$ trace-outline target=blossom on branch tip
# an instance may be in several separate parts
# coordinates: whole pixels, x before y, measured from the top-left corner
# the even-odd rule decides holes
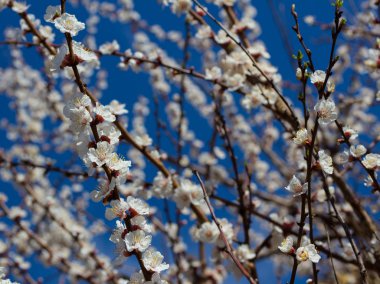
[[[309,245],[299,247],[296,252],[296,256],[297,260],[303,262],[309,260],[314,263],[318,263],[321,258],[321,257],[316,249],[314,244],[307,244]]]
[[[101,118],[101,122],[105,121],[110,122],[114,122],[116,119],[115,115],[112,112],[110,107],[108,106],[104,106],[97,103],[96,107],[93,110],[96,115]]]
[[[292,237],[291,236],[287,236],[281,243],[278,247],[279,250],[284,253],[289,254],[293,253],[295,250],[293,246],[294,241]]]
[[[11,8],[14,12],[19,13],[24,13],[30,6],[31,5],[27,5],[25,2],[21,2],[13,1],[11,2],[12,4]]]
[[[109,143],[105,141],[101,141],[96,144],[96,148],[90,148],[88,151],[88,159],[99,167],[100,167],[109,162],[112,156],[111,155],[113,151],[113,146]]]
[[[198,205],[203,202],[204,196],[203,192],[200,186],[198,185],[193,184],[190,180],[184,179],[180,181],[180,187],[176,189],[174,194],[173,199],[176,203],[176,204],[179,209],[183,209],[186,207],[190,206],[190,202],[191,203],[195,205]]]
[[[85,24],[81,22],[78,21],[75,16],[67,13],[64,13],[59,17],[54,20],[55,27],[63,33],[70,33],[72,37],[73,36],[76,36],[78,32],[84,29],[85,29]]]
[[[105,214],[105,217],[109,220],[116,218],[124,219],[126,216],[127,215],[126,212],[129,208],[129,204],[123,199],[119,199],[121,200],[113,200],[110,202],[110,206],[112,207],[107,207]]]
[[[358,136],[358,132],[354,129],[348,126],[344,126],[343,128],[344,136],[351,141],[352,140],[356,139]]]
[[[125,104],[122,104],[115,99],[111,101],[109,105],[110,109],[111,110],[113,114],[118,115],[122,115],[128,113],[128,110],[125,109]]]
[[[351,145],[350,148],[350,153],[353,157],[358,158],[364,155],[367,151],[367,150],[364,145],[358,144],[360,145]]]
[[[337,119],[337,115],[336,108],[334,101],[330,98],[326,99],[323,99],[318,101],[314,108],[318,115],[318,122],[323,125],[326,125],[336,120]]]
[[[111,54],[117,51],[119,51],[120,47],[117,41],[115,40],[111,41],[113,42],[108,42],[103,44],[99,47],[99,51],[103,54]]]
[[[163,256],[160,252],[155,249],[151,247],[152,248],[149,248],[143,253],[142,258],[145,267],[148,271],[152,271],[160,273],[161,271],[166,270],[169,268],[169,264],[163,262]]]
[[[199,241],[208,243],[212,243],[216,242],[220,234],[217,225],[213,222],[204,222],[200,227],[195,229],[193,233],[194,238]]]
[[[293,138],[293,142],[298,145],[302,145],[308,142],[308,130],[305,128],[301,128],[303,129],[298,130],[295,137]]]
[[[192,5],[192,1],[190,0],[170,0],[170,1],[172,4],[171,8],[174,13],[178,15],[188,12],[191,9]]]
[[[44,20],[48,22],[54,23],[55,19],[56,19],[61,16],[61,9],[60,5],[56,5],[56,6],[49,5],[46,10],[44,17]]]
[[[371,154],[367,154],[362,161],[362,162],[365,167],[365,168],[373,170],[375,168],[380,166],[380,156],[379,154],[369,153]]]
[[[132,215],[149,215],[149,210],[150,212],[149,206],[145,201],[139,198],[136,198],[132,196],[128,196],[127,198],[127,202],[129,206],[129,211],[131,211]]]
[[[297,196],[301,195],[307,191],[307,183],[302,184],[300,180],[294,175],[293,176],[291,180],[290,179],[289,185],[285,187],[285,189],[291,192],[292,192],[294,197]]]
[[[314,84],[319,90],[322,87],[326,78],[326,73],[324,71],[320,70],[316,70],[315,72],[310,75],[310,80],[312,84]]]
[[[79,64],[83,62],[87,62],[97,66],[99,62],[97,55],[93,52],[84,46],[80,42],[72,41],[73,52],[74,54],[74,58],[71,58],[71,55],[69,53],[69,49],[66,43],[59,47],[56,55],[51,57],[48,63],[48,68],[50,72],[56,71],[64,68],[68,66],[74,66]]]
[[[124,241],[125,241],[126,246],[128,251],[131,252],[135,250],[142,252],[144,251],[150,246],[152,237],[151,235],[146,235],[144,231],[142,230],[136,230],[127,233]]]
[[[237,256],[242,263],[245,263],[249,261],[250,260],[254,259],[256,256],[256,252],[255,254],[254,250],[250,249],[248,245],[247,244],[243,244],[238,247],[235,252]]]
[[[318,150],[318,157],[319,157],[318,161],[321,168],[326,174],[332,174],[333,172],[333,166],[332,159],[330,155],[326,154],[324,150],[320,150],[319,152]]]

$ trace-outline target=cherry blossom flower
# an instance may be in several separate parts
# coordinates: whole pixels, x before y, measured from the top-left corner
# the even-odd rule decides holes
[[[150,247],[143,253],[142,258],[144,265],[147,270],[152,271],[159,273],[164,270],[167,270],[170,266],[164,262],[163,261],[163,256],[160,252],[155,249],[151,247]]]
[[[288,254],[294,253],[295,249],[294,250],[293,244],[294,242],[293,237],[289,236],[287,236],[281,243],[279,247],[278,245],[278,249],[282,252]]]
[[[101,120],[100,122],[106,121],[109,122],[114,122],[116,119],[115,115],[112,112],[110,107],[109,106],[105,106],[98,104],[97,105],[93,110],[94,112]]]
[[[97,64],[98,62],[98,58],[96,54],[92,51],[85,47],[82,43],[74,41],[72,41],[73,46],[73,50],[74,54],[78,57],[79,62],[84,62],[82,61],[91,62]]]
[[[307,183],[302,184],[298,178],[294,175],[293,176],[289,184],[285,189],[291,192],[292,192],[294,197],[297,196],[304,194],[307,190]]]
[[[221,78],[222,73],[220,68],[216,66],[214,66],[210,69],[206,69],[205,73],[207,81],[208,80],[217,80]]]
[[[76,109],[72,109],[68,114],[68,118],[70,119],[71,123],[69,129],[74,132],[73,133],[77,134],[85,132],[87,133],[90,122],[92,122],[92,118],[89,112],[84,108],[78,108]]]
[[[251,249],[250,249],[248,245],[244,244],[242,245],[240,245],[235,251],[236,254],[239,259],[242,263],[248,262],[250,260],[254,259],[256,256],[255,252]]]
[[[310,80],[312,84],[314,84],[319,90],[322,87],[326,78],[326,73],[324,71],[320,70],[316,70],[315,72],[310,75]]]
[[[78,32],[84,29],[85,29],[85,24],[81,22],[78,21],[75,16],[67,13],[63,13],[62,15],[54,20],[55,27],[63,33],[70,33],[72,37],[73,36],[76,36]]]
[[[146,147],[152,145],[152,140],[149,136],[148,134],[143,134],[141,135],[137,135],[135,138],[136,143],[141,146],[144,147]]]
[[[213,222],[205,222],[204,224],[203,222],[199,229],[196,229],[194,232],[194,237],[198,240],[202,242],[212,243],[216,242],[220,234],[217,225]]]
[[[31,6],[29,5],[28,5],[24,2],[22,2],[12,1],[12,5],[11,8],[14,12],[19,13],[23,13]]]
[[[316,249],[314,244],[307,244],[309,245],[299,247],[296,251],[296,257],[298,261],[304,262],[309,260],[314,263],[318,263],[321,258],[321,257]]]
[[[97,125],[98,132],[100,137],[105,137],[109,140],[107,140],[111,145],[115,145],[119,143],[120,139],[121,133],[115,126],[107,124],[108,123],[105,123]],[[117,161],[113,161],[113,164],[122,160],[119,156],[113,158],[117,158]],[[117,155],[116,152],[115,155]]]
[[[96,148],[90,148],[88,151],[88,159],[99,167],[100,167],[109,162],[111,158],[111,155],[113,151],[113,146],[109,144],[109,143],[105,141],[101,141],[96,144]]]
[[[80,43],[76,42],[77,41],[72,41],[73,52],[75,55],[73,62],[69,53],[69,49],[65,43],[59,48],[57,53],[55,56],[51,57],[49,62],[48,67],[51,72],[54,71],[65,68],[67,66],[76,65],[83,62],[87,62],[96,66],[100,63],[97,56],[95,53],[88,49]]]
[[[182,180],[181,181],[181,187],[177,188],[174,194],[173,199],[175,201],[178,208],[182,209],[189,206],[191,202],[195,205],[199,205],[203,200],[204,196],[203,192],[200,186],[194,184],[190,181],[186,179]]]
[[[364,155],[367,151],[367,150],[363,145],[359,144],[360,145],[351,145],[350,148],[350,153],[353,157],[358,158],[359,158]]]
[[[337,115],[336,108],[334,101],[330,98],[326,99],[323,99],[318,101],[314,108],[317,113],[319,118],[318,119],[319,123],[323,125],[326,125],[336,120],[337,119]]]
[[[173,183],[171,177],[166,177],[160,172],[158,172],[155,178],[154,178],[152,190],[155,196],[162,198],[171,196],[173,193]]]
[[[190,0],[170,0],[172,1],[172,5],[171,8],[174,13],[178,15],[184,13],[185,13],[191,9],[192,5],[192,1]]]
[[[107,180],[103,180],[99,182],[99,184],[97,190],[92,191],[90,194],[92,200],[96,202],[98,202],[103,198],[110,192],[109,181]]]
[[[60,5],[56,5],[56,6],[49,5],[46,10],[44,17],[44,20],[48,22],[54,23],[55,19],[56,19],[61,16],[61,9]]]
[[[146,232],[147,233],[151,233],[153,229],[152,225],[147,222],[146,218],[140,215],[139,215],[130,219],[132,227],[136,227]]]
[[[150,246],[152,237],[151,235],[146,235],[144,231],[142,230],[137,230],[126,233],[125,242],[128,251],[131,252],[135,250],[142,252],[144,251]]]
[[[107,220],[111,220],[115,218],[119,218],[122,219],[126,217],[126,212],[129,208],[129,204],[123,199],[119,199],[121,200],[113,200],[110,202],[110,206],[112,207],[107,207],[105,214]]]
[[[195,36],[196,38],[201,39],[207,39],[212,37],[213,35],[212,29],[208,26],[200,26]],[[206,77],[207,75],[207,69],[206,71]]]
[[[126,226],[119,220],[117,220],[116,223],[116,227],[113,231],[109,239],[112,242],[116,244],[124,241],[123,235],[126,230]]]
[[[228,44],[232,41],[231,40],[228,36],[225,31],[221,30],[220,29],[216,35],[214,35],[214,37],[215,41],[219,44],[224,45]]]
[[[326,154],[324,150],[320,150],[319,152],[318,150],[319,164],[324,172],[327,174],[332,174],[333,172],[333,166],[332,159],[330,155]]]
[[[298,130],[295,137],[293,138],[293,142],[298,145],[302,145],[306,143],[308,140],[308,133],[307,129],[303,128],[299,130]]]
[[[127,202],[129,206],[129,210],[135,215],[149,215],[149,205],[144,201],[142,199],[136,198],[132,196],[128,196],[127,198]]]
[[[363,165],[368,169],[375,169],[375,168],[380,166],[380,156],[379,154],[369,153],[371,154],[367,154],[362,161]]]
[[[344,135],[351,141],[357,138],[358,136],[358,135],[357,131],[348,126],[344,126],[343,129]]]
[[[113,114],[118,115],[122,115],[128,113],[128,110],[125,109],[125,104],[122,104],[120,103],[116,100],[112,100],[109,105],[110,109],[111,110]]]
[[[99,51],[103,54],[111,54],[115,52],[115,51],[119,51],[120,47],[117,41],[116,40],[112,40],[114,41],[102,44],[99,48]]]

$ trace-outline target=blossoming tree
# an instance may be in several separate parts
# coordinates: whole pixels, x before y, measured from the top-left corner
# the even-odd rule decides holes
[[[0,167],[0,283],[275,283],[367,283],[380,283],[379,168],[380,35],[380,2],[373,0],[345,3],[341,0],[319,5],[331,10],[331,20],[324,22],[311,15],[299,15],[294,4],[283,3],[293,22],[288,28],[282,21],[274,0],[269,2],[293,70],[292,80],[285,80],[260,37],[261,30],[253,0],[161,0],[156,2],[125,0],[114,1],[66,0],[44,2],[0,0],[2,37],[0,47],[7,58],[0,65],[1,122]],[[313,52],[319,45],[302,31],[312,25],[327,40],[328,52],[323,60]],[[131,92],[133,81],[118,84],[117,95],[110,91],[113,81],[131,77],[149,84],[149,91],[142,95]],[[105,42],[97,32],[101,22],[111,21],[118,30],[119,37]],[[144,9],[154,8],[158,23],[151,23],[143,17]],[[161,14],[175,14],[175,21],[168,21],[169,27],[160,24]],[[32,14],[35,4],[46,12]]]

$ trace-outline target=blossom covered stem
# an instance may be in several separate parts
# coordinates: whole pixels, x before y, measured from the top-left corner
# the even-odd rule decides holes
[[[211,216],[213,220],[217,226],[220,233],[220,235],[225,245],[225,248],[227,253],[231,258],[239,269],[251,284],[255,284],[257,283],[249,274],[249,273],[244,267],[239,260],[235,255],[231,246],[231,245],[224,234],[220,223],[216,217],[213,209],[210,202],[204,185],[202,180],[197,171],[192,172],[195,174],[200,184],[203,191],[204,197],[205,200],[211,214]]]
[[[274,83],[265,73],[258,65],[256,61],[249,52],[242,44],[242,43],[233,36],[228,29],[224,27],[222,23],[215,18],[209,11],[196,0],[192,0],[210,19],[220,27],[235,44],[239,46],[242,50],[248,57],[252,63],[252,64],[265,79],[270,85],[277,94],[286,107],[289,111],[294,121],[297,125],[299,124],[298,119],[293,110],[287,101],[275,85]]]

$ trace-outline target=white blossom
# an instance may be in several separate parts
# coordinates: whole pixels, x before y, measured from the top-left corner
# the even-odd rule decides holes
[[[336,108],[334,101],[330,98],[326,99],[323,99],[318,101],[314,108],[317,113],[319,118],[318,119],[319,123],[323,125],[326,125],[336,120],[337,119],[337,115]]]
[[[360,145],[351,145],[350,148],[350,153],[353,157],[358,158],[364,155],[367,151],[367,150],[363,145],[359,144]]]
[[[190,0],[170,0],[173,2],[171,7],[172,11],[178,15],[186,12],[190,10],[192,6],[192,1]]]
[[[56,5],[56,6],[49,5],[46,10],[44,17],[44,19],[45,21],[53,23],[54,22],[56,18],[60,17],[61,13],[61,9],[60,5]]]
[[[149,210],[150,212],[149,206],[146,202],[141,199],[133,197],[134,196],[128,196],[127,198],[127,202],[129,206],[129,210],[132,211],[133,211],[134,215],[149,215]]]
[[[344,126],[343,129],[344,134],[350,141],[356,139],[358,136],[358,134],[356,130],[348,126]]]
[[[217,225],[213,222],[204,222],[200,227],[200,228],[195,230],[195,234],[194,237],[201,242],[212,243],[216,242],[220,234]]]
[[[303,128],[296,132],[296,136],[293,138],[293,142],[298,145],[302,145],[306,143],[308,140],[308,133],[307,129]]]
[[[118,115],[122,115],[128,113],[128,110],[125,109],[125,104],[122,104],[120,103],[116,100],[112,100],[109,105],[109,107],[113,114]]]
[[[287,254],[295,252],[294,251],[293,243],[294,243],[293,237],[289,236],[287,236],[281,243],[279,247],[278,245],[278,249],[282,252]]]
[[[257,256],[256,255],[254,251],[255,250],[250,249],[248,245],[246,244],[242,244],[244,245],[240,245],[235,251],[236,254],[239,259],[242,263],[248,262],[248,261],[253,259]]]
[[[12,1],[12,5],[11,7],[14,12],[19,13],[23,13],[31,6],[29,5],[28,5],[24,2]]]
[[[380,156],[379,154],[369,153],[371,154],[367,154],[362,161],[363,165],[368,169],[375,169],[375,168],[380,166]]]
[[[144,147],[146,147],[152,145],[152,140],[149,136],[148,134],[143,134],[141,135],[137,135],[135,138],[136,143],[141,146]]]
[[[311,74],[310,79],[311,83],[315,85],[318,89],[322,87],[326,78],[326,73],[324,71],[320,70],[316,70],[315,72]]]
[[[145,267],[148,271],[152,271],[160,273],[161,271],[169,269],[169,265],[164,262],[163,261],[163,256],[160,252],[155,249],[151,247],[152,248],[149,248],[143,253],[142,258]]]
[[[332,174],[333,172],[333,166],[332,159],[330,155],[326,154],[324,150],[320,150],[319,152],[318,150],[319,164],[324,172],[327,174]]]
[[[87,155],[89,160],[97,165],[97,167],[100,167],[109,162],[111,158],[111,155],[113,151],[113,146],[109,144],[109,143],[105,141],[101,141],[96,144],[96,148],[90,148]]]
[[[206,76],[204,77],[208,80],[217,80],[221,78],[222,73],[220,68],[216,66],[214,66],[210,69],[206,69],[205,74]]]
[[[302,261],[303,262],[309,260],[314,263],[318,263],[321,258],[316,249],[314,244],[307,244],[309,245],[299,247],[296,252],[296,257],[298,261]]]
[[[62,15],[54,20],[55,27],[63,33],[70,33],[72,37],[73,36],[76,36],[78,32],[84,29],[85,29],[85,24],[81,22],[78,21],[75,16],[67,13],[63,13]]]
[[[191,203],[195,205],[198,205],[203,201],[204,195],[202,190],[200,186],[198,185],[193,184],[190,180],[184,179],[185,180],[181,180],[180,187],[176,189],[173,198],[174,202],[175,201],[178,208],[182,209],[191,205],[189,204]]]
[[[120,47],[117,41],[115,40],[111,41],[113,42],[108,42],[103,44],[99,47],[99,51],[103,54],[111,54],[117,51],[119,51]]]
[[[100,122],[106,121],[109,122],[114,122],[116,119],[115,115],[112,112],[110,107],[109,106],[105,106],[101,105],[98,103],[96,107],[93,109],[94,113],[100,117],[103,121]]]
[[[122,219],[126,217],[126,212],[129,208],[129,204],[123,199],[119,199],[121,200],[113,200],[110,202],[110,206],[112,207],[107,207],[105,214],[107,220],[111,220],[115,218],[119,218]]]
[[[293,175],[292,179],[291,179],[289,184],[285,189],[293,193],[293,196],[298,196],[306,192],[307,190],[307,183],[302,184],[300,180],[294,175]]]
[[[152,237],[151,235],[146,235],[144,231],[142,230],[134,230],[136,231],[129,232],[126,234],[125,241],[126,246],[128,251],[131,252],[135,250],[142,252],[144,251],[150,246]]]

